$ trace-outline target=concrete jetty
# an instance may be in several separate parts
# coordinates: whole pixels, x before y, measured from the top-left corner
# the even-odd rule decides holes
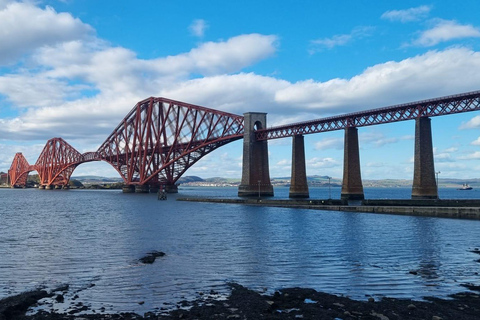
[[[254,198],[179,198],[178,201],[208,202],[213,203],[233,204],[265,206],[295,208],[352,212],[405,215],[465,219],[480,220],[480,200],[460,200],[454,199],[450,200],[430,199],[386,200],[363,200],[354,202],[350,201],[334,199],[314,200],[299,199],[285,200]]]

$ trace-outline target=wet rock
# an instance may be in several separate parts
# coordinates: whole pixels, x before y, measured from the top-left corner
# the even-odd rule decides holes
[[[464,283],[466,284],[462,284],[460,285],[469,289],[469,290],[476,291],[480,291],[480,285],[475,285],[471,283]]]
[[[381,320],[388,320],[390,319],[386,316],[382,314],[376,313],[374,310],[373,312],[372,310],[371,315]]]
[[[37,290],[33,291],[27,292],[14,296],[5,298],[0,300],[0,320],[14,319],[18,319],[22,315],[24,315],[28,308],[33,305],[37,303],[38,300],[48,297],[52,297],[52,295],[43,290]]]
[[[139,261],[145,264],[152,264],[156,259],[156,257],[152,256],[147,256],[140,258]]]
[[[480,249],[478,248],[474,248],[474,249],[470,251],[470,252],[478,254],[480,254]]]
[[[413,304],[410,304],[406,307],[410,310],[415,310],[416,308],[417,307]]]
[[[157,257],[161,257],[165,256],[165,253],[160,251],[153,251],[148,253],[147,254],[147,255],[139,259],[139,261],[145,264],[151,264],[155,261]]]
[[[56,301],[60,303],[63,303],[64,301],[64,296],[60,294],[58,294],[55,298]]]

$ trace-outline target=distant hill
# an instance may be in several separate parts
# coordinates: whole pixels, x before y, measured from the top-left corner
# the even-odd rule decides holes
[[[108,177],[96,176],[90,175],[92,176],[86,175],[88,176],[72,176],[71,179],[80,181],[81,183],[86,184],[101,184],[116,183],[123,182],[123,179],[119,177]]]
[[[200,185],[204,184],[215,185],[215,184],[222,185],[230,184],[239,185],[241,178],[229,178],[215,177],[203,179],[203,178],[196,176],[184,176],[179,179],[178,184],[190,184],[194,185],[197,183]],[[363,187],[412,187],[412,180],[406,179],[384,179],[376,180],[367,179],[363,180]],[[119,177],[107,177],[89,175],[85,176],[76,176],[71,178],[77,180],[85,184],[105,184],[122,183],[123,179]],[[464,184],[468,184],[474,188],[480,188],[480,179],[463,179],[439,178],[439,187],[458,188]],[[330,178],[330,182],[328,176],[322,176],[314,175],[307,177],[308,184],[312,186],[324,187],[329,185],[332,187],[341,187],[342,183],[342,178]],[[271,179],[273,185],[290,185],[290,177],[276,177]]]
[[[181,177],[178,181],[180,184],[184,183],[197,182],[201,182],[205,181],[205,180],[197,176],[183,176],[185,177]]]

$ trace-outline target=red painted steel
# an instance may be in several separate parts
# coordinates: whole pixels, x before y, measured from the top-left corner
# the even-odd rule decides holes
[[[387,123],[410,120],[420,117],[430,117],[460,113],[480,110],[480,91],[472,92],[404,104],[381,108],[314,120],[269,128],[257,131],[256,136],[256,140],[264,140],[331,131],[343,129],[350,127],[360,127]]]
[[[64,140],[61,138],[53,138],[48,140],[44,148],[35,164],[35,168],[39,175],[41,185],[46,186],[63,186],[67,185],[74,170],[82,161],[82,155],[74,148]]]
[[[10,186],[25,186],[27,182],[28,172],[35,170],[28,162],[22,153],[16,153],[11,165],[10,169],[8,170],[8,174],[10,181]]]
[[[184,172],[201,158],[219,147],[243,137],[243,116],[236,115],[168,99],[151,97],[138,103],[100,147],[97,152],[101,159],[113,165],[123,178],[126,184],[135,185],[157,185],[174,184]]]
[[[41,186],[63,186],[67,185],[74,170],[81,163],[92,161],[106,161],[116,168],[127,185],[173,185],[185,171],[201,158],[219,147],[243,137],[243,116],[227,113],[163,98],[149,98],[138,103],[100,147],[96,152],[87,152],[82,154],[61,138],[49,139],[34,166],[30,166],[22,154],[17,154],[9,171],[11,181],[20,186],[25,186],[28,172],[37,170]]]
[[[11,185],[22,186],[26,184],[28,172],[35,170],[39,173],[41,184],[45,186],[67,185],[73,171],[79,164],[90,161],[107,161],[119,172],[126,184],[135,185],[173,185],[187,169],[208,153],[230,142],[243,138],[244,128],[244,117],[236,115],[168,99],[154,97],[138,102],[96,152],[80,153],[61,138],[49,139],[35,165],[29,165],[21,153],[16,154],[9,171]],[[264,140],[344,129],[348,127],[357,127],[415,119],[419,117],[429,117],[480,110],[480,90],[462,94],[371,110],[260,130],[256,134],[257,140]]]

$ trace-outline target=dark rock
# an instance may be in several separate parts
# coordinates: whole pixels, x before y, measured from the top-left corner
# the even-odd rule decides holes
[[[150,256],[146,256],[139,259],[139,261],[145,264],[152,264],[156,259],[156,257],[152,256],[148,255]]]
[[[55,298],[56,301],[60,303],[63,303],[64,301],[64,296],[60,294],[58,294]]]
[[[16,319],[25,314],[29,307],[37,303],[38,300],[48,297],[51,297],[52,295],[43,290],[36,290],[34,291],[27,292],[14,296],[5,298],[0,300],[0,320]]]
[[[161,257],[165,256],[165,253],[160,251],[153,251],[148,253],[147,254],[147,255],[139,259],[139,261],[145,264],[151,264],[155,261],[157,257]]]
[[[475,291],[479,291],[480,293],[480,285],[475,285],[471,283],[464,283],[466,284],[461,284],[461,286],[468,288],[470,290]]]

